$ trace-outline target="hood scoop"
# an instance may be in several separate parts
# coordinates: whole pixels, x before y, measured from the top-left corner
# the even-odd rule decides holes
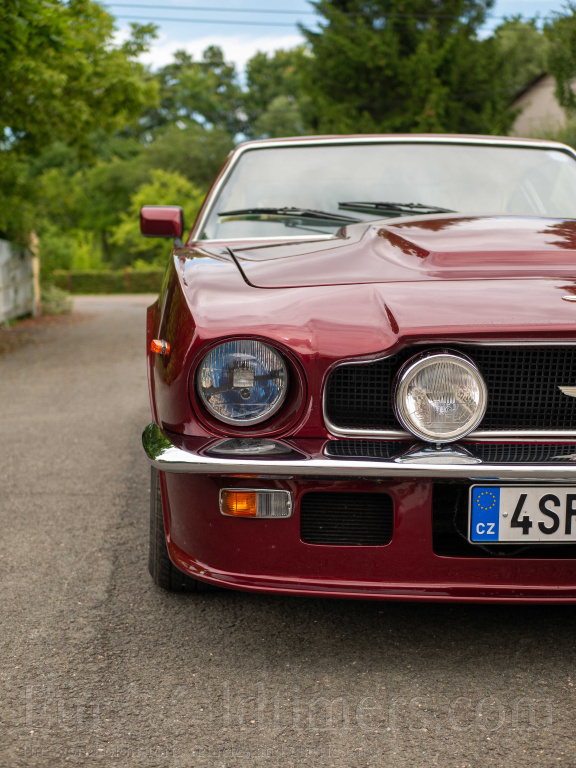
[[[232,253],[249,283],[257,287],[270,288],[336,285],[441,279],[458,279],[553,276],[561,274],[572,278],[576,269],[576,220],[511,216],[460,216],[445,215],[404,217],[351,225],[342,229],[336,237],[314,241],[296,241],[233,249]]]

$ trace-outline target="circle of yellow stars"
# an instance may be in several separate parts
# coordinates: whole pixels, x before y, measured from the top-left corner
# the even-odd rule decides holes
[[[497,500],[495,494],[491,491],[483,491],[478,494],[477,503],[480,508],[485,511],[490,510],[494,508]],[[482,500],[482,496],[487,496],[488,500]],[[490,503],[486,506],[485,505],[489,499]]]

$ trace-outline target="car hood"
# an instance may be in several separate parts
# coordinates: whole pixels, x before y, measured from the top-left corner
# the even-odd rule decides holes
[[[344,228],[334,237],[238,247],[233,245],[230,250],[248,283],[258,288],[281,288],[450,279],[565,276],[572,279],[576,265],[576,220],[511,216],[458,216],[446,214],[439,216],[405,217],[352,225]]]
[[[576,221],[567,221],[479,217],[466,219],[442,218],[392,221],[347,228],[337,239],[238,248],[227,246],[207,243],[175,251],[175,265],[191,315],[190,331],[204,344],[239,333],[269,339],[294,351],[304,359],[318,355],[330,361],[380,353],[412,340],[489,339],[502,338],[574,340],[576,325]]]

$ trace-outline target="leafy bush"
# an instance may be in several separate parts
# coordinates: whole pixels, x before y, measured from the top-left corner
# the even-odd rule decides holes
[[[70,296],[68,292],[54,285],[44,285],[41,289],[41,297],[42,313],[48,315],[66,314],[71,312],[73,304]]]
[[[51,223],[46,223],[40,235],[40,247],[42,278],[50,282],[52,273],[55,269],[96,270],[102,268],[102,253],[97,244],[94,233],[78,229],[71,229],[67,231],[63,231],[57,226]]]
[[[153,269],[148,266],[148,269],[96,270],[55,270],[54,275],[55,285],[74,294],[101,294],[124,293],[159,293],[165,269]]]
[[[167,205],[181,205],[184,211],[185,225],[190,226],[196,216],[204,198],[202,190],[179,173],[157,169],[152,172],[152,181],[141,185],[132,196],[129,213],[123,213],[120,218],[120,222],[114,229],[109,241],[132,255],[156,264],[166,262],[167,242],[165,238],[143,238],[140,232],[139,216],[141,207],[148,204]]]

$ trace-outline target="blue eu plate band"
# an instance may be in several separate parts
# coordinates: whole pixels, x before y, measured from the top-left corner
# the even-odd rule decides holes
[[[476,542],[483,542],[498,541],[499,535],[500,501],[500,488],[496,487],[482,486],[473,486],[471,489],[471,511],[470,540]]]

